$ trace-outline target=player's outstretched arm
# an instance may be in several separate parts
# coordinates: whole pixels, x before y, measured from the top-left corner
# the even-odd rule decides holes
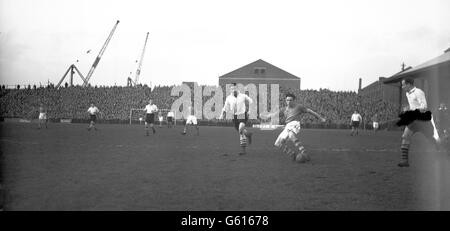
[[[260,118],[265,119],[267,119],[277,115],[279,112],[280,114],[280,111],[276,111],[271,113],[268,112],[264,113],[260,113]]]
[[[307,112],[311,114],[317,118],[322,122],[326,122],[326,119],[323,117],[319,115],[319,114],[308,108],[307,111]]]

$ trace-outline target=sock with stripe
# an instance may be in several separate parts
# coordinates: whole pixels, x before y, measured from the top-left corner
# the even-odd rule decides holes
[[[240,146],[242,147],[246,147],[247,145],[247,139],[245,135],[243,134],[241,134],[240,137]]]
[[[401,147],[401,161],[400,163],[404,164],[408,164],[409,162],[409,144],[402,144]]]

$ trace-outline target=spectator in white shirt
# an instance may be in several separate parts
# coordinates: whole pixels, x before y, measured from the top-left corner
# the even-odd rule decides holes
[[[424,120],[417,118],[413,118],[405,127],[404,132],[402,136],[401,151],[402,154],[400,163],[397,165],[400,167],[409,167],[409,148],[412,135],[417,132],[421,132],[428,140],[435,144],[436,147],[438,147],[440,141],[435,127],[431,115],[430,119]],[[406,96],[408,101],[409,107],[406,108],[408,114],[416,116],[417,114],[411,113],[416,110],[419,110],[419,117],[423,117],[427,113],[432,114],[428,110],[427,106],[427,102],[425,97],[425,93],[420,89],[414,86],[414,79],[405,79],[401,81],[402,88],[406,90]]]
[[[362,118],[360,114],[355,110],[351,117],[351,127],[352,131],[351,132],[351,136],[353,136],[356,132],[356,135],[358,135],[358,131],[360,124],[360,123],[362,120]]]
[[[250,145],[252,141],[252,133],[247,131],[245,125],[248,119],[248,111],[246,108],[245,102],[247,101],[252,105],[253,101],[250,97],[245,94],[240,93],[237,88],[236,83],[232,84],[231,89],[232,93],[226,98],[225,104],[222,110],[222,113],[219,119],[223,119],[225,116],[227,111],[233,113],[233,121],[236,129],[239,133],[241,150],[240,154],[242,155],[246,154],[246,150],[247,140]]]

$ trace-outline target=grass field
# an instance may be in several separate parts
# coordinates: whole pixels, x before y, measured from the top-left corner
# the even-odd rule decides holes
[[[399,148],[401,133],[382,131],[375,133],[366,130],[353,138],[348,130],[302,130],[300,137],[312,158],[311,162],[304,164],[293,162],[285,155],[272,146],[275,139],[281,130],[265,131],[254,129],[254,140],[246,155],[240,156],[236,131],[230,127],[200,127],[200,136],[196,136],[193,128],[187,136],[181,136],[182,127],[157,129],[156,135],[146,136],[142,125],[97,125],[98,131],[87,131],[87,124],[49,124],[49,128],[38,130],[36,124],[24,123],[0,123],[3,183],[5,192],[4,210],[209,210],[268,210],[272,211],[311,210],[450,210],[449,188],[450,172],[448,156],[434,152],[421,134],[414,136],[410,154],[411,168],[400,168],[395,166],[400,158]]]

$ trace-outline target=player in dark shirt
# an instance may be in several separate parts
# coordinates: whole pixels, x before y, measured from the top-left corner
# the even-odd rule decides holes
[[[285,117],[286,126],[285,127],[276,140],[274,145],[279,148],[283,148],[283,152],[287,154],[297,161],[303,163],[309,161],[310,159],[309,155],[306,154],[305,149],[300,141],[297,137],[300,131],[300,116],[303,114],[308,113],[313,115],[318,118],[321,122],[325,122],[327,120],[321,116],[317,113],[310,109],[294,103],[295,95],[291,94],[286,94],[286,100],[287,106],[279,112],[271,113],[268,115],[261,115],[261,118],[267,118],[272,116],[273,114],[278,113]],[[287,145],[287,141],[291,140],[294,145],[296,150],[291,150]]]

